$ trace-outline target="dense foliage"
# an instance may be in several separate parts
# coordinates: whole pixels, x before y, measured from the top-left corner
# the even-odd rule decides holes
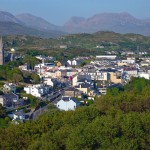
[[[0,128],[6,128],[8,125],[10,121],[9,117],[7,117],[6,112],[3,106],[0,104]]]
[[[53,108],[52,107],[35,121],[27,122],[25,124],[17,125],[12,125],[9,127],[0,131],[0,150],[8,149],[12,149],[47,150],[51,150],[65,149],[70,150],[91,149],[95,149],[128,150],[132,150],[149,149],[150,145],[150,90],[150,81],[143,79],[134,78],[133,80],[122,89],[120,91],[115,88],[109,90],[107,95],[97,99],[95,104],[89,106],[85,106],[69,112],[59,111]]]
[[[28,55],[22,60],[10,62],[9,63],[5,65],[1,65],[0,68],[0,78],[1,82],[2,80],[6,81],[4,80],[14,83],[24,82],[27,83],[38,83],[40,82],[40,78],[37,74],[33,72],[29,73],[30,72],[20,71],[22,70],[18,69],[18,66],[24,64],[24,63],[28,63],[29,66],[32,70],[34,66],[34,65],[38,63],[38,60],[31,56],[28,56]]]

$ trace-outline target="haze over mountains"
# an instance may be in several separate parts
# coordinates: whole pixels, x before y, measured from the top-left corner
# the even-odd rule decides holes
[[[67,33],[60,31],[58,27],[49,23],[43,19],[29,14],[24,14],[15,16],[10,13],[6,12],[0,11],[0,35],[12,35],[10,34],[19,35],[27,35],[43,37],[49,38],[56,37]]]
[[[101,14],[97,14],[87,19],[79,17],[74,17],[69,20],[65,25],[65,28],[69,30],[67,31],[74,32],[86,32],[91,33],[99,31],[112,31],[120,33],[136,33],[146,35],[150,35],[150,20],[141,20],[134,17],[127,13],[103,13]]]
[[[12,15],[11,13],[0,11],[0,34],[4,35],[13,34],[21,34],[37,36],[46,37],[55,37],[68,33],[82,33],[84,32],[89,33],[93,33],[99,31],[112,31],[120,33],[132,33],[141,34],[145,35],[150,36],[150,19],[143,20],[139,19],[138,19],[127,13],[105,13],[97,14],[89,18],[77,17],[73,17],[69,20],[62,26],[57,26],[47,21],[42,18],[28,14],[20,14],[16,16]]]

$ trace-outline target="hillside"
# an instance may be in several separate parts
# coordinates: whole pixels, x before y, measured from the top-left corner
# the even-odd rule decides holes
[[[55,25],[50,23],[42,18],[41,17],[37,17],[31,14],[18,14],[20,15],[16,15],[15,17],[22,22],[27,26],[33,28],[43,30],[48,30],[53,31],[51,30],[56,31],[61,30],[61,27]]]
[[[19,20],[15,17],[15,16],[8,12],[0,11],[0,22],[12,22],[18,24],[24,24]]]
[[[47,55],[56,57],[56,59],[61,60],[66,60],[71,59],[78,56],[93,56],[105,54],[110,54],[110,52],[113,52],[113,54],[120,55],[121,52],[129,51],[133,51],[136,53],[139,51],[146,51],[149,56],[150,52],[150,38],[142,35],[134,34],[122,34],[111,32],[96,32],[98,33],[90,34],[73,34],[62,36],[58,38],[52,38],[48,39],[30,36],[4,36],[3,38],[5,50],[9,50],[13,47],[17,49],[17,53],[20,54],[25,54],[27,53],[33,56],[38,55]],[[67,49],[60,49],[60,45],[67,45]],[[104,48],[99,48],[99,46],[104,46]],[[138,51],[137,52],[137,47],[139,47]]]
[[[35,29],[29,27],[23,26],[19,24],[11,22],[0,22],[0,35],[26,35],[39,37],[48,38],[55,38],[60,36],[61,34],[60,32],[54,31],[42,31]]]
[[[121,34],[113,32],[96,32],[98,33],[90,34],[72,34],[59,37],[61,38],[46,39],[30,36],[6,36],[2,39],[4,39],[4,44],[6,49],[13,47],[16,47],[20,49],[28,49],[45,50],[49,51],[51,49],[55,50],[59,49],[60,44],[61,45],[67,45],[68,49],[68,51],[73,48],[77,50],[80,49],[85,49],[85,53],[87,48],[87,50],[104,51],[109,51],[113,50],[117,51],[124,50],[130,50],[135,51],[137,50],[137,46],[140,46],[140,51],[145,50],[149,52],[150,48],[150,38],[142,35],[136,34]],[[103,45],[104,47],[103,49],[99,49],[95,47],[100,45]]]

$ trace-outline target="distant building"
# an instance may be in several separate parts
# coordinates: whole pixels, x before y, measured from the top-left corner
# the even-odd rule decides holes
[[[67,45],[60,45],[59,48],[62,49],[67,49]]]
[[[101,49],[105,48],[105,46],[101,45],[97,45],[96,48],[100,48]]]
[[[22,112],[24,111],[17,111],[13,113],[13,119],[16,120],[25,120],[25,113]]]
[[[95,57],[98,59],[116,59],[117,56],[115,55],[99,55]]]
[[[0,65],[3,65],[4,63],[4,52],[3,45],[2,38],[1,36],[0,43]]]
[[[64,96],[75,97],[81,98],[82,92],[73,87],[70,87],[64,90]]]
[[[10,51],[12,52],[16,52],[16,49],[15,48],[11,48]]]
[[[43,78],[44,84],[48,85],[49,86],[56,87],[58,85],[58,81],[57,80],[53,78],[50,78],[46,77],[48,78]]]
[[[148,73],[142,72],[138,72],[138,77],[148,79],[149,80],[150,79],[150,75]]]
[[[9,94],[0,95],[0,104],[2,104],[2,106],[6,107],[10,107],[15,105],[19,102],[19,98],[18,95],[17,95],[13,93],[7,93]]]
[[[12,83],[7,83],[3,85],[4,91],[7,92],[11,92],[16,93],[16,85]]]
[[[40,97],[49,93],[50,88],[47,86],[40,84],[35,85],[26,87],[24,87],[24,91],[28,94],[30,94],[36,97]]]
[[[80,64],[80,61],[75,59],[71,60],[68,60],[67,62],[69,65],[76,66]]]

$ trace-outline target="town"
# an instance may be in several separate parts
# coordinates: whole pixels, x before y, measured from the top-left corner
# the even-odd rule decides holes
[[[10,83],[7,79],[2,82],[0,90],[1,89],[0,102],[5,109],[8,115],[12,120],[16,124],[25,122],[27,120],[33,120],[37,118],[42,112],[46,111],[48,106],[51,105],[55,106],[57,109],[66,111],[70,110],[74,110],[78,107],[88,106],[94,103],[95,98],[103,96],[107,93],[108,89],[115,88],[121,89],[125,84],[129,83],[132,78],[135,77],[150,79],[150,57],[145,57],[146,51],[139,52],[138,54],[132,51],[122,51],[121,55],[114,54],[114,51],[109,51],[109,54],[92,56],[87,57],[83,56],[77,56],[71,59],[60,61],[53,56],[36,55],[34,58],[36,61],[32,64],[33,60],[28,61],[31,58],[27,58],[28,62],[18,66],[14,72],[16,74],[10,73]],[[6,55],[6,53],[3,47],[3,42],[1,37],[0,44],[0,65],[3,66],[6,62],[6,56],[9,57],[8,62],[11,61],[17,61],[17,56],[15,59],[15,49],[13,48],[11,49],[11,53]],[[24,79],[23,81],[19,74],[23,74]],[[61,45],[60,48],[66,48],[66,45]],[[25,59],[23,55],[21,59]]]
[[[150,7],[150,1],[142,0],[116,0],[114,1],[106,0],[29,0],[1,0],[0,5],[0,150],[150,150]]]

